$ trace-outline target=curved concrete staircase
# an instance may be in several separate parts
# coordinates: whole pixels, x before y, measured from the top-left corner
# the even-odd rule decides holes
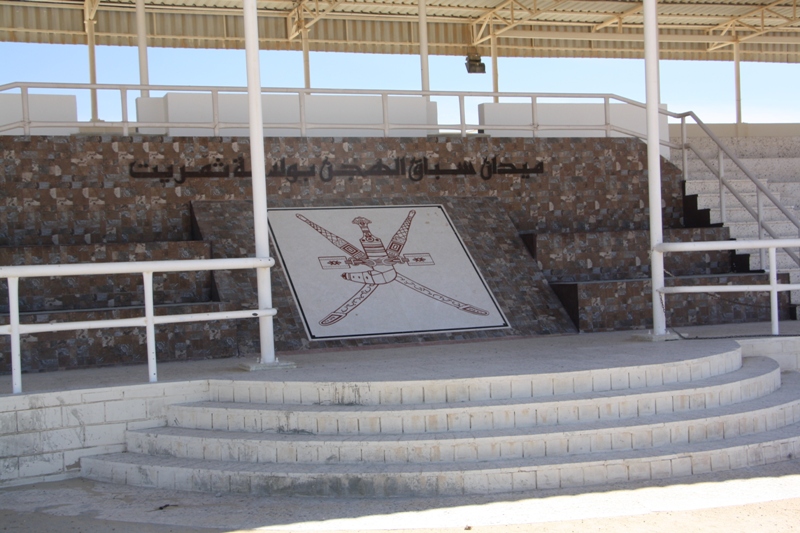
[[[742,358],[740,347],[727,341],[683,359],[643,357],[650,345],[638,342],[640,354],[621,344],[615,357],[605,358],[607,368],[549,361],[536,373],[526,366],[519,375],[468,377],[446,372],[438,379],[351,382],[335,381],[212,381],[210,400],[167,406],[164,426],[127,431],[127,452],[81,459],[82,476],[95,480],[190,491],[230,492],[260,495],[355,496],[376,497],[500,493],[676,477],[787,460],[800,452],[800,373],[782,371],[773,359],[758,357]]]

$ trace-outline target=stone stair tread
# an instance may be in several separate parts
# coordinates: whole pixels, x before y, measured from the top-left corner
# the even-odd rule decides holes
[[[376,405],[306,404],[275,404],[209,401],[174,404],[174,408],[203,408],[268,412],[336,413],[369,413],[407,411],[436,411],[474,407],[497,407],[532,404],[538,402],[571,402],[596,399],[610,399],[618,396],[649,395],[671,391],[681,391],[691,387],[698,391],[712,387],[757,377],[776,371],[779,367],[773,359],[762,357],[742,358],[741,368],[697,381],[682,381],[654,386],[579,393],[547,395],[519,398],[440,403],[380,404]]]
[[[412,474],[446,472],[492,472],[513,471],[523,468],[535,468],[549,466],[564,468],[595,463],[605,464],[647,459],[688,457],[699,452],[711,452],[766,443],[774,443],[789,439],[800,441],[800,422],[763,432],[741,435],[728,439],[718,439],[671,446],[605,451],[601,454],[595,453],[484,461],[422,462],[396,463],[292,463],[290,467],[285,463],[254,463],[200,459],[186,459],[163,455],[152,455],[124,452],[82,458],[87,470],[91,470],[91,463],[100,462],[147,467],[176,467],[194,471],[201,470],[235,473],[269,474],[289,477],[300,474]]]
[[[677,422],[690,424],[699,421],[783,407],[800,408],[800,375],[784,375],[784,384],[780,389],[764,396],[746,401],[720,406],[692,409],[625,418],[609,418],[561,424],[547,424],[515,428],[431,432],[427,433],[373,433],[341,434],[298,432],[257,432],[186,428],[170,426],[147,429],[132,430],[133,433],[155,437],[208,438],[237,441],[259,441],[313,443],[325,443],[333,439],[353,443],[363,443],[398,442],[419,443],[442,440],[464,440],[497,439],[551,434],[582,433],[619,428],[634,430],[639,427],[660,426]]]

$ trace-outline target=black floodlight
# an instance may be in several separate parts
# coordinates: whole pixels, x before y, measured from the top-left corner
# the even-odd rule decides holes
[[[467,55],[465,64],[468,73],[475,74],[473,73],[481,74],[485,74],[486,70],[485,64],[481,60],[481,56],[476,52],[471,52]]]

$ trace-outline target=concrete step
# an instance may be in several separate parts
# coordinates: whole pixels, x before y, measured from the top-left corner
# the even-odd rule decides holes
[[[750,211],[736,201],[726,203],[725,216],[726,223],[747,222],[755,223],[756,220],[750,212]],[[719,208],[718,198],[702,197],[698,197],[698,207],[702,208],[710,209],[711,221],[722,221],[721,211]],[[761,214],[762,220],[771,223],[782,223],[789,220],[783,212],[774,206],[768,206],[765,204],[762,208]],[[755,201],[748,204],[751,208],[757,212]]]
[[[211,385],[210,396],[213,401],[234,402],[243,406],[254,404],[264,407],[268,404],[292,406],[309,405],[362,406],[409,405],[455,403],[526,398],[542,399],[556,395],[625,390],[702,380],[734,371],[742,366],[741,349],[733,348],[728,351],[720,351],[700,357],[669,362],[645,362],[632,366],[624,351],[608,351],[604,353],[605,361],[619,361],[618,366],[609,365],[590,370],[564,371],[563,366],[554,361],[549,372],[527,374],[429,380],[349,382],[326,382],[215,380]]]
[[[729,222],[724,225],[730,229],[730,236],[734,239],[757,239],[759,235],[758,226],[754,221],[750,222]],[[781,238],[797,238],[798,230],[796,226],[790,222],[772,221],[767,223],[772,230]],[[719,221],[714,219],[712,217],[712,222]]]
[[[250,463],[235,461],[190,459],[127,453],[82,458],[82,475],[88,479],[147,487],[200,492],[237,493],[261,496],[290,495],[352,497],[440,496],[462,494],[491,494],[521,492],[543,489],[576,487],[681,477],[699,473],[740,468],[788,460],[800,453],[800,424],[791,423],[781,428],[724,439],[691,442],[689,437],[679,446],[652,447],[635,450],[607,450],[602,453],[564,456],[520,458],[480,462],[472,461],[417,463],[368,463],[294,464],[289,469],[285,463]]]
[[[745,168],[759,180],[764,180],[780,178],[787,179],[800,179],[800,157],[786,157],[785,158],[749,159],[740,159]],[[687,166],[688,172],[688,181],[700,178],[709,178],[715,174],[699,159],[690,159]],[[725,179],[747,179],[746,173],[727,158],[723,165]],[[718,167],[715,159],[712,164],[715,171]]]
[[[369,407],[332,405],[328,406],[304,405],[287,407],[229,402],[203,402],[169,406],[166,416],[170,426],[190,429],[324,435],[411,434],[453,432],[472,430],[504,430],[572,423],[578,421],[591,422],[603,419],[622,419],[651,414],[657,409],[659,413],[677,412],[746,401],[774,391],[780,384],[779,370],[773,360],[750,360],[739,369],[694,383],[690,393],[686,392],[686,381],[676,381],[658,386],[651,384],[644,388],[585,392],[541,397],[434,404],[391,404]]]
[[[722,144],[732,151],[738,158],[772,158],[795,157],[800,151],[800,137],[746,137],[721,137]],[[709,138],[690,138],[689,142],[698,150],[705,155],[710,154],[715,158],[719,146]],[[671,161],[680,162],[682,158],[682,151],[674,148],[671,152]],[[671,142],[678,144],[682,141],[679,138],[672,137]],[[696,158],[695,154],[691,150],[687,153],[690,158]]]
[[[128,432],[127,447],[128,452],[171,456],[181,458],[268,463],[315,463],[382,462],[386,463],[494,461],[512,458],[551,457],[623,449],[636,449],[674,445],[678,443],[727,438],[781,427],[794,418],[793,411],[800,408],[800,384],[790,381],[784,387],[763,397],[728,405],[656,413],[656,406],[652,404],[652,414],[621,420],[613,418],[578,421],[556,426],[549,425],[500,429],[468,430],[443,433],[370,434],[334,439],[330,435],[302,433],[258,433],[166,427]]]
[[[720,188],[718,179],[714,176],[709,175],[704,178],[698,177],[690,177],[686,184],[686,188],[687,194],[712,194],[718,197]],[[726,179],[738,193],[755,196],[756,187],[750,179],[740,179],[734,180]],[[761,180],[769,187],[771,180]],[[733,199],[732,192],[726,190],[726,194]],[[770,186],[770,191],[774,192]]]

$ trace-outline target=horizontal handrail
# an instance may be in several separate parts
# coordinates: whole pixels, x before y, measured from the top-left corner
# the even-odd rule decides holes
[[[276,262],[271,258],[250,258],[146,261],[103,263],[76,263],[72,264],[0,266],[0,277],[8,280],[9,302],[9,324],[0,326],[0,334],[11,336],[12,389],[15,394],[22,393],[20,338],[21,334],[127,327],[145,327],[147,336],[148,370],[151,382],[157,382],[155,326],[165,324],[266,317],[273,317],[277,312],[274,308],[164,315],[155,316],[154,310],[152,277],[154,273],[251,269],[270,269]],[[19,280],[23,278],[104,275],[108,274],[142,274],[144,284],[144,316],[122,319],[113,319],[36,324],[21,324],[19,306]]]
[[[610,93],[534,93],[512,92],[444,91],[386,90],[309,88],[261,88],[262,95],[296,95],[299,99],[300,122],[271,122],[263,124],[265,128],[298,130],[304,136],[316,129],[359,130],[383,131],[387,135],[390,130],[427,130],[433,134],[457,131],[464,135],[477,133],[485,128],[495,131],[531,131],[534,137],[540,132],[551,130],[572,131],[597,131],[608,137],[612,132],[644,140],[645,132],[636,132],[611,122],[607,109],[611,103],[628,105],[645,110],[646,104]],[[22,120],[0,125],[0,133],[21,127],[27,136],[32,128],[67,128],[98,127],[119,129],[127,136],[131,128],[184,128],[209,129],[216,137],[221,129],[248,128],[248,122],[223,122],[219,120],[219,94],[246,94],[246,87],[79,83],[15,82],[0,85],[0,93],[20,90],[23,100],[23,110],[27,110],[31,90],[117,91],[122,101],[122,120],[52,121],[34,121],[25,112]],[[557,100],[573,102],[580,101],[605,105],[605,118],[595,124],[542,124],[531,114],[530,123],[515,125],[492,125],[467,122],[464,111],[467,99],[478,99],[483,103],[491,103],[501,98],[530,104],[534,110],[537,106],[551,104],[540,100]],[[211,94],[212,121],[184,122],[128,120],[126,97],[132,91]],[[382,119],[365,124],[345,123],[311,123],[306,118],[305,99],[311,95],[322,96],[380,96],[383,109]],[[388,97],[424,97],[430,100],[440,98],[457,98],[460,110],[460,122],[446,123],[399,124],[390,121],[387,109]],[[669,118],[678,116],[662,108],[661,113]],[[666,146],[670,142],[666,139],[661,142]]]
[[[779,335],[779,324],[778,293],[795,290],[800,290],[800,284],[794,283],[779,283],[777,276],[777,262],[776,249],[782,248],[800,247],[800,239],[775,239],[773,240],[712,241],[673,242],[656,244],[653,248],[653,252],[660,253],[704,251],[722,251],[737,248],[747,248],[767,250],[768,254],[769,266],[768,270],[769,284],[721,285],[705,285],[661,287],[658,291],[661,295],[672,294],[727,292],[770,292],[770,310],[772,335]]]

